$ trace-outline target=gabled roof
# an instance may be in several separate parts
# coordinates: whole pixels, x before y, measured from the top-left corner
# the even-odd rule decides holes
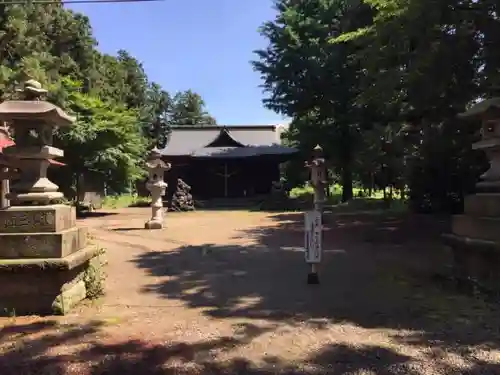
[[[280,140],[279,133],[274,125],[262,126],[243,126],[173,126],[166,147],[160,151],[163,156],[181,156],[202,157],[241,158],[262,155],[282,155],[295,153],[297,150],[293,148],[282,146]]]

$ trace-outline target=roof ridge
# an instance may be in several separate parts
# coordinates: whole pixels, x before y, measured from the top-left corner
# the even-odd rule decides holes
[[[276,125],[190,125],[174,124],[169,127],[174,130],[221,130],[225,129],[230,130],[271,130],[275,131],[277,127]]]

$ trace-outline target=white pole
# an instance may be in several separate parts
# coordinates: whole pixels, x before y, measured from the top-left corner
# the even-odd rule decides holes
[[[305,213],[305,239],[306,261],[310,266],[310,271],[307,277],[307,284],[319,284],[319,265],[321,261],[322,251],[322,217],[324,198],[323,190],[324,170],[324,160],[322,157],[322,149],[318,144],[313,151],[313,159],[311,163],[306,163],[311,172],[311,180],[314,190],[313,210]]]

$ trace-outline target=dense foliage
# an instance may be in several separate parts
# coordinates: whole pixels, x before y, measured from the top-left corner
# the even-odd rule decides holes
[[[477,137],[477,124],[463,123],[455,117],[477,99],[499,94],[500,88],[500,25],[498,1],[452,0],[275,0],[276,17],[262,26],[261,33],[269,42],[268,47],[256,52],[258,57],[253,66],[261,73],[268,96],[263,104],[293,119],[285,139],[299,148],[305,157],[316,143],[322,144],[332,162],[332,172],[344,186],[343,199],[351,199],[353,184],[368,189],[376,187],[409,188],[410,201],[415,209],[421,211],[455,211],[460,209],[463,195],[472,189],[479,173],[484,167],[484,156],[471,151],[471,144]],[[291,173],[288,178],[304,178]]]
[[[68,166],[52,170],[58,182],[69,180],[74,189],[80,175],[92,172],[104,180],[111,191],[119,192],[127,189],[144,173],[143,162],[148,149],[157,143],[164,144],[171,124],[215,124],[215,119],[206,112],[203,99],[191,90],[172,95],[155,82],[150,82],[140,62],[124,50],[118,51],[116,57],[99,52],[88,18],[72,11],[59,4],[34,4],[28,2],[22,5],[0,5],[0,95],[2,100],[13,98],[19,85],[28,78],[36,79],[49,89],[49,99],[77,117],[75,127],[57,130],[56,144],[65,150],[64,161]]]

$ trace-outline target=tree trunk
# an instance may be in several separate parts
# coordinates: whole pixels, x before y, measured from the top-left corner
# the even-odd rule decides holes
[[[342,181],[342,202],[346,202],[352,199],[353,197],[353,187],[352,172],[350,167],[350,163],[348,162],[349,163],[345,163],[342,169],[342,173],[341,177]]]
[[[375,183],[374,182],[374,174],[372,171],[370,174],[370,184],[368,192],[368,197],[370,198],[372,197]]]

